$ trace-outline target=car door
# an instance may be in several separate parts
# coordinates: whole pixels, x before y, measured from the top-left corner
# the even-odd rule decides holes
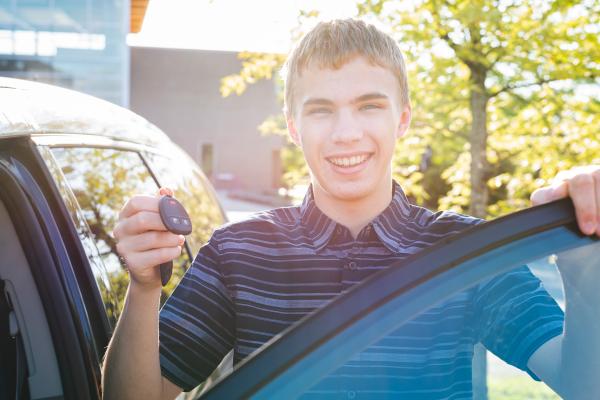
[[[572,204],[568,199],[521,211],[469,229],[442,241],[405,261],[373,276],[276,337],[243,362],[206,392],[204,398],[294,398],[312,395],[317,398],[419,398],[402,392],[403,386],[394,381],[394,363],[383,363],[377,375],[369,376],[369,385],[384,390],[370,391],[357,383],[371,370],[355,362],[353,374],[340,374],[343,366],[358,360],[367,360],[369,356],[390,357],[382,345],[389,336],[420,316],[438,308],[455,295],[486,284],[515,271],[535,273],[559,306],[564,307],[564,299],[556,269],[557,264],[564,268],[579,268],[600,267],[600,240],[582,235],[576,225]],[[501,376],[488,376],[489,398],[559,398],[540,382],[511,395],[517,388],[511,386],[522,384],[522,380],[503,382]],[[422,398],[454,398],[461,389],[457,387],[447,392]],[[336,387],[320,391],[331,377],[336,377]],[[590,305],[590,311],[600,317],[597,305]],[[524,328],[530,321],[518,321]],[[593,341],[600,340],[596,337],[588,337]]]
[[[0,318],[7,322],[0,336],[0,398],[45,398],[92,399],[99,398],[99,360],[96,352],[98,340],[92,319],[95,315],[88,306],[86,294],[88,287],[78,283],[80,267],[72,231],[65,221],[65,214],[47,184],[47,180],[28,137],[0,141],[0,255],[0,269],[2,314]]]

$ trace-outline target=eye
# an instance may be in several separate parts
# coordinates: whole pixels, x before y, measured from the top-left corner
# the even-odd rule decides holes
[[[374,103],[367,103],[360,106],[360,110],[364,110],[365,111],[370,110],[381,109],[384,107],[380,104]]]
[[[331,109],[330,109],[326,107],[319,107],[315,108],[312,108],[308,110],[307,109],[307,114],[310,115],[316,115],[320,114],[322,115],[329,114],[332,112]]]

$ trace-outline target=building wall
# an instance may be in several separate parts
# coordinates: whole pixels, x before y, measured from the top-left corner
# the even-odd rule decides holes
[[[130,4],[129,0],[60,0],[46,1],[13,0],[0,2],[0,76],[4,76],[48,83],[72,89],[96,96],[122,106],[128,106],[129,92],[129,54],[126,42],[126,36],[129,31],[129,20]]]
[[[272,190],[276,185],[276,177],[281,175],[279,159],[277,153],[284,143],[283,137],[262,137],[257,128],[268,116],[280,112],[274,81],[262,81],[249,87],[243,95],[222,98],[219,91],[221,77],[240,71],[241,65],[236,52],[131,47],[131,89],[130,108],[162,129],[179,145],[190,154],[200,166],[206,167],[208,160],[202,157],[202,145],[213,145],[213,172],[211,179],[218,185],[223,185],[223,177],[231,173],[235,178],[234,186],[247,190],[260,191]]]

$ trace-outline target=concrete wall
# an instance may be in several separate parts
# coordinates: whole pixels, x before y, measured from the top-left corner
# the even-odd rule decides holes
[[[262,81],[252,86],[241,96],[233,95],[227,98],[222,98],[219,91],[221,77],[240,71],[241,64],[235,52],[131,47],[131,81],[130,108],[156,125],[164,131],[202,166],[202,144],[213,145],[214,171],[213,178],[224,173],[233,174],[244,189],[260,191],[272,189],[276,180],[275,176],[280,176],[281,172],[274,152],[278,151],[285,142],[281,137],[262,137],[257,128],[266,117],[279,112],[274,82]]]

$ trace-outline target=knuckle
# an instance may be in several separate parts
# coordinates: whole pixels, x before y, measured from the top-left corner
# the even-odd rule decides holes
[[[174,253],[173,248],[168,247],[165,247],[161,248],[161,259],[168,260],[172,260],[170,259],[174,258]]]
[[[124,203],[119,212],[118,217],[119,220],[123,219],[124,213],[129,204],[129,200]]]
[[[116,248],[117,252],[119,255],[123,255],[123,244],[118,242],[116,244]]]
[[[148,227],[149,223],[147,214],[144,212],[140,212],[136,214],[136,223],[140,228],[144,229]]]
[[[586,211],[582,211],[582,212],[578,214],[578,221],[582,223],[585,223],[589,221],[593,221],[595,220],[595,216],[592,212]]]
[[[121,229],[120,228],[120,224],[117,224],[113,230],[112,233],[113,236],[117,242],[120,238],[120,233]]]
[[[182,251],[182,247],[178,245],[173,248],[174,250],[174,258],[179,257],[181,255]]]
[[[171,245],[173,246],[177,246],[179,243],[179,239],[178,235],[177,235],[173,233],[169,232],[168,240]]]
[[[139,201],[139,197],[137,196],[132,196],[127,202],[127,203],[129,207],[132,211],[134,213],[140,211]]]
[[[155,244],[160,244],[162,241],[162,237],[161,232],[156,231],[152,231],[151,237],[151,241]]]
[[[579,189],[584,188],[590,187],[593,185],[594,181],[591,175],[589,174],[577,174],[570,180],[571,186],[572,186]]]

